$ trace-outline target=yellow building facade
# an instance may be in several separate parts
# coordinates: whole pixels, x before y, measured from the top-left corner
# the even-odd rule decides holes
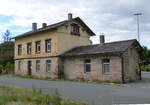
[[[59,65],[60,59],[59,61],[59,56],[65,52],[75,47],[79,46],[90,45],[90,36],[95,35],[88,27],[79,17],[75,18],[72,18],[72,14],[68,14],[68,20],[63,21],[55,24],[49,25],[47,25],[44,23],[42,28],[37,29],[36,23],[35,22],[32,26],[32,31],[27,32],[21,35],[15,37],[15,51],[14,55],[15,63],[15,72],[16,74],[27,75],[35,75],[41,77],[48,77],[52,78],[58,76],[59,69],[58,68],[61,63]],[[46,51],[47,44],[46,43],[47,40],[50,40],[50,43],[48,43],[50,46],[50,51]],[[46,63],[46,61],[50,62],[48,67]],[[36,49],[40,49],[41,50],[37,53]],[[49,72],[47,72],[46,68],[49,68]],[[37,42],[39,42],[39,44],[37,47]],[[30,50],[30,54],[29,52],[28,50]],[[30,44],[30,46],[27,45]]]

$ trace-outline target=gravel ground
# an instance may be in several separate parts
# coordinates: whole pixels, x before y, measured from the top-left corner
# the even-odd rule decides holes
[[[28,79],[20,78],[16,77],[0,76],[0,84],[3,85],[18,87],[23,88],[32,89],[34,88],[40,90],[40,88],[43,92],[48,93],[53,93],[57,89],[62,97],[70,99],[74,101],[79,99],[83,102],[90,104],[97,105],[101,105],[120,104],[150,104],[150,73],[148,72],[142,72],[142,74],[143,80],[132,83],[126,84],[122,86],[110,85],[86,83],[75,82],[59,81],[48,81],[44,80]]]

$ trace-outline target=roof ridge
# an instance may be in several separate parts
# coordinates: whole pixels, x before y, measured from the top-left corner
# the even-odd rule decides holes
[[[119,41],[108,42],[103,45],[107,44],[110,44],[123,42],[132,41],[136,41],[136,39],[131,39],[127,40],[123,40]],[[88,45],[78,46],[74,48],[80,47],[84,47],[93,46],[101,45],[99,44],[95,44],[91,45]]]

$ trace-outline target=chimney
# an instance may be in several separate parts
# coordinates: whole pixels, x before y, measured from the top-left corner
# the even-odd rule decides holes
[[[36,31],[37,29],[37,23],[32,23],[32,31]]]
[[[42,28],[44,28],[48,25],[46,23],[42,23]]]
[[[100,43],[102,46],[105,42],[105,40],[104,33],[101,33],[100,36]]]
[[[72,13],[68,13],[68,20],[72,20]]]

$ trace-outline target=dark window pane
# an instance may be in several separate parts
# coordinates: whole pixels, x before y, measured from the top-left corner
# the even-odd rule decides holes
[[[37,41],[36,44],[36,53],[40,53],[40,41]]]
[[[51,40],[49,39],[50,40],[46,40],[45,43],[46,52],[50,52],[51,48]]]
[[[22,44],[18,45],[18,55],[21,55],[22,53],[22,45],[20,45]]]
[[[27,46],[27,53],[30,54],[31,54],[31,43],[28,43]]]
[[[85,74],[87,72],[91,72],[91,60],[90,59],[86,59],[84,62],[85,68],[84,67],[85,70]]]

